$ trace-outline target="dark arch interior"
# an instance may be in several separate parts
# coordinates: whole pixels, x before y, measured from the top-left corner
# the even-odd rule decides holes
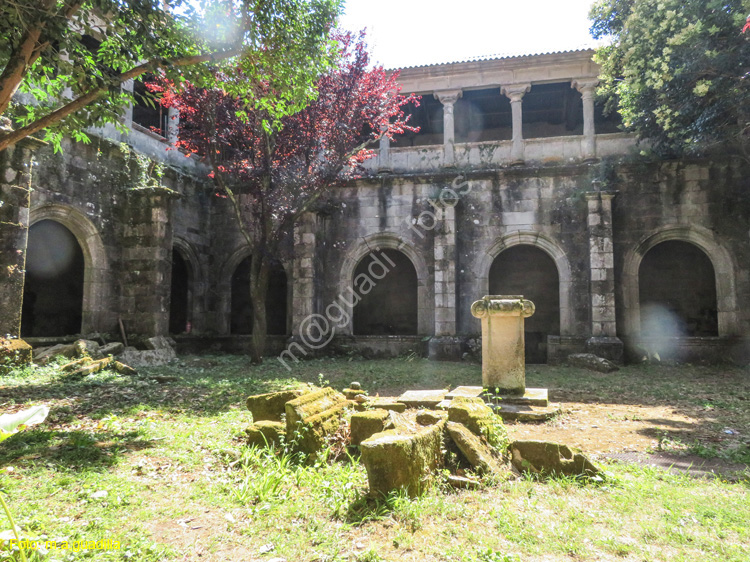
[[[560,334],[559,279],[557,268],[552,258],[541,249],[528,245],[518,245],[505,250],[496,257],[491,266],[489,276],[489,290],[491,295],[521,295],[535,303],[535,314],[525,320],[525,351],[527,363],[547,363],[547,336]]]
[[[355,269],[353,280],[353,291],[362,299],[353,308],[353,331],[355,335],[416,335],[418,331],[418,286],[416,270],[409,258],[400,251],[387,249],[370,253],[361,260]],[[352,301],[356,301],[356,297],[352,297]]]
[[[177,249],[174,249],[172,256],[172,268],[170,302],[169,332],[173,334],[179,334],[189,332],[188,325],[189,319],[190,277],[188,263]]]
[[[52,220],[44,220],[34,224],[29,229],[23,302],[21,333],[23,337],[51,337],[77,334],[81,332],[85,268],[83,252],[76,238],[66,227]]]
[[[681,241],[666,241],[655,246],[646,253],[639,268],[639,295],[641,311],[641,331],[643,336],[718,336],[716,284],[714,268],[708,256],[699,248],[692,243]]]
[[[252,333],[253,314],[249,290],[251,255],[238,265],[232,277],[231,286],[231,308],[230,333],[240,335]],[[287,276],[280,263],[273,266],[270,278],[266,303],[267,331],[268,335],[287,335]]]

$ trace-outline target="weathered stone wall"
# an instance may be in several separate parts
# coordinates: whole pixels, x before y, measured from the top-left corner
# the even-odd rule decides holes
[[[617,283],[617,319],[619,334],[637,344],[640,327],[638,269],[642,259],[651,248],[664,241],[675,240],[691,243],[703,251],[711,260],[716,278],[719,337],[731,339],[750,337],[750,197],[747,187],[747,167],[738,160],[718,159],[688,162],[669,162],[621,167],[610,183],[619,192],[614,200],[615,267]],[[689,346],[699,348],[711,343],[692,341]],[[728,345],[717,343],[723,350]]]
[[[718,338],[693,338],[680,345],[696,356],[712,349],[735,355],[750,332],[750,194],[744,187],[747,169],[738,161],[717,159],[646,164],[604,162],[575,164],[557,163],[488,169],[442,168],[430,173],[372,175],[333,190],[332,199],[300,223],[281,257],[289,280],[287,318],[292,336],[312,312],[326,316],[338,335],[351,335],[356,271],[377,271],[357,265],[364,260],[385,260],[389,250],[403,252],[416,270],[417,339],[396,335],[391,343],[363,337],[376,350],[412,349],[426,336],[438,336],[455,357],[461,351],[460,340],[479,334],[479,322],[469,314],[471,303],[489,292],[489,273],[494,259],[505,250],[522,244],[540,249],[554,261],[559,278],[560,330],[549,339],[548,358],[554,360],[589,346],[606,350],[622,338],[633,350],[644,343],[640,337],[639,268],[643,256],[660,242],[675,240],[694,244],[710,258],[716,275]],[[168,331],[172,252],[177,250],[188,265],[191,336],[229,335],[232,273],[249,252],[228,202],[213,195],[212,185],[199,168],[168,168],[158,183],[116,144],[96,139],[89,146],[67,142],[61,155],[46,147],[36,153],[29,221],[56,220],[72,232],[83,249],[85,265],[82,331],[118,332],[119,317],[130,334],[152,336]],[[1,155],[3,200],[10,201],[15,185],[28,181],[21,151],[7,151]],[[11,259],[22,241],[3,235],[3,258]],[[0,209],[6,221],[25,212],[21,200]]]
[[[209,208],[198,199],[205,191],[203,178],[186,175],[176,168],[165,168],[163,177],[157,180],[148,160],[140,165],[115,143],[94,137],[89,145],[64,140],[62,153],[55,154],[49,146],[36,150],[29,218],[30,224],[43,220],[52,220],[61,224],[73,233],[84,254],[84,289],[82,333],[103,332],[119,334],[118,318],[122,319],[129,334],[147,336],[165,334],[168,326],[172,241],[177,237],[186,248],[196,247],[193,256],[208,256]],[[200,297],[195,305],[199,327],[204,323]],[[195,257],[198,267],[205,269],[204,259]],[[198,295],[206,294],[203,287],[196,287]],[[200,279],[206,278],[200,269],[195,275]],[[146,174],[142,173],[142,165],[146,166]]]

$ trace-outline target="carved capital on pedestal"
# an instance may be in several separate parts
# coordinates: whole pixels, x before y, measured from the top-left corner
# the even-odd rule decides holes
[[[511,103],[520,102],[524,95],[530,91],[531,87],[531,83],[527,83],[523,84],[513,84],[502,86],[501,89],[502,94],[510,98]]]
[[[472,304],[471,311],[472,315],[477,318],[483,318],[487,316],[517,316],[525,318],[533,315],[535,311],[535,306],[532,301],[525,299],[521,296],[511,295],[488,295],[477,301]]]

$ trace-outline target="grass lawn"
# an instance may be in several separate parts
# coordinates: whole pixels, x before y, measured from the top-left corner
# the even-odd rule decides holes
[[[750,458],[749,369],[734,368],[631,366],[609,376],[566,367],[529,366],[526,385],[549,388],[552,400],[562,403],[565,413],[544,425],[509,425],[511,437],[553,438],[584,448],[609,474],[604,484],[584,484],[563,478],[542,482],[521,478],[476,491],[448,491],[439,485],[417,501],[396,494],[378,501],[366,500],[367,482],[364,468],[354,459],[311,466],[298,466],[287,457],[243,447],[242,434],[251,417],[243,405],[245,396],[321,380],[340,390],[356,379],[371,394],[394,395],[404,390],[480,383],[479,365],[436,363],[421,359],[378,361],[325,359],[300,363],[290,374],[274,361],[252,368],[243,356],[187,357],[168,367],[145,369],[135,379],[104,372],[79,381],[66,381],[53,366],[26,370],[4,378],[0,390],[1,412],[13,412],[33,404],[46,403],[52,411],[45,424],[18,434],[0,445],[0,486],[25,537],[69,546],[35,554],[29,560],[244,561],[283,559],[289,561],[584,561],[750,561],[750,494],[747,469],[733,481],[675,475],[653,467],[605,461],[601,454],[622,451],[670,450],[746,464]],[[120,549],[81,549],[81,541],[118,541]]]

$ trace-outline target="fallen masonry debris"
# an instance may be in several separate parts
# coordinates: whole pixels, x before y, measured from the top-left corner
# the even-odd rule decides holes
[[[509,445],[496,395],[476,391],[474,387],[459,387],[453,391],[437,390],[408,391],[398,397],[370,397],[354,382],[343,394],[330,387],[319,388],[312,386],[247,397],[246,403],[254,419],[246,430],[249,445],[277,447],[283,444],[313,460],[334,440],[346,439],[345,445],[359,449],[368,477],[370,495],[376,496],[398,490],[413,496],[421,494],[442,474],[449,486],[460,488],[475,488],[483,485],[487,476],[490,482],[512,477],[514,467],[517,472],[530,472],[544,476],[564,475],[599,476],[599,471],[583,454],[564,445],[517,441]],[[537,401],[542,398],[532,392],[529,399]],[[516,396],[517,401],[524,402],[524,396]]]

